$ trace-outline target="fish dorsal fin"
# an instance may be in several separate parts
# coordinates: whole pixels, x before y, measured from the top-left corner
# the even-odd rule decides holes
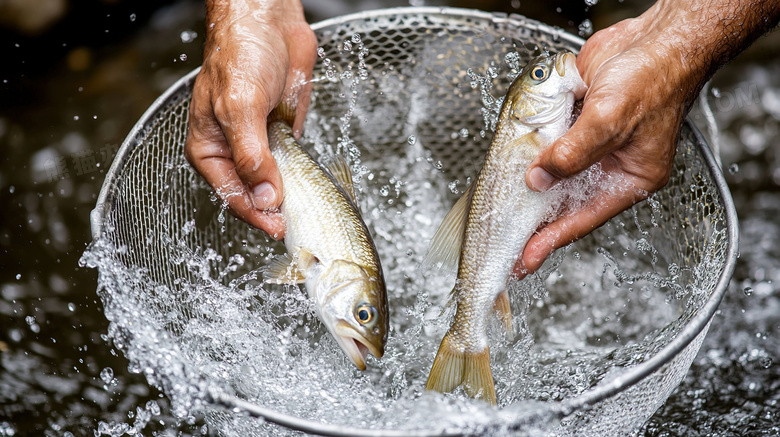
[[[423,263],[423,268],[429,268],[432,266],[438,266],[443,270],[451,271],[456,269],[460,258],[460,252],[462,244],[474,189],[476,183],[475,179],[447,214],[434,235]]]
[[[298,284],[304,282],[305,278],[296,263],[290,255],[288,253],[272,258],[263,271],[263,278],[265,283],[288,284]]]
[[[344,190],[349,196],[353,203],[357,206],[357,202],[351,169],[346,160],[341,154],[333,154],[327,161],[326,168],[336,181]]]

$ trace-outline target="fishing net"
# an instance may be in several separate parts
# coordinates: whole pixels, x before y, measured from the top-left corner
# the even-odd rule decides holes
[[[284,247],[232,217],[183,156],[192,86],[198,70],[181,79],[151,106],[126,139],[106,178],[92,218],[94,241],[84,256],[84,264],[99,268],[99,292],[110,324],[108,336],[129,361],[130,371],[142,374],[170,398],[174,415],[189,419],[204,417],[211,428],[225,435],[308,432],[337,435],[414,435],[530,433],[564,435],[629,435],[655,412],[681,381],[698,350],[732,272],[736,253],[736,222],[732,203],[721,174],[700,135],[688,122],[683,128],[669,184],[652,198],[635,206],[582,240],[555,253],[540,272],[510,287],[517,334],[512,341],[503,340],[491,330],[492,360],[499,405],[497,409],[456,394],[425,393],[425,379],[450,316],[441,311],[454,278],[418,267],[436,226],[479,169],[491,137],[500,100],[513,76],[539,49],[577,51],[583,40],[526,18],[454,9],[408,8],[375,11],[333,19],[314,25],[321,46],[303,144],[316,157],[335,152],[345,154],[353,168],[360,206],[380,253],[388,286],[392,328],[383,360],[370,359],[367,372],[357,372],[323,329],[300,287],[263,285],[258,271]]]

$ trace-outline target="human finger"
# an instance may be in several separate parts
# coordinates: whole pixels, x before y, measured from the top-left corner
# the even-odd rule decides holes
[[[588,168],[607,154],[622,147],[632,130],[620,121],[626,119],[626,111],[620,106],[596,97],[585,102],[580,116],[571,128],[560,138],[541,152],[529,167],[526,173],[526,184],[534,191],[546,191],[561,180],[571,177]]]
[[[213,155],[201,155],[197,153],[191,159],[192,164],[195,168],[211,186],[220,199],[226,202],[227,206],[236,217],[264,231],[276,240],[284,237],[285,227],[281,214],[275,211],[265,211],[257,209],[243,182],[239,177],[234,162],[230,157],[226,157],[221,153]]]

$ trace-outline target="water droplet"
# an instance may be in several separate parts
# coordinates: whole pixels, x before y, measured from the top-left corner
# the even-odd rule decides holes
[[[181,54],[179,57],[180,60],[182,61],[186,61],[187,59],[187,55],[185,54]]]
[[[593,25],[591,21],[592,20],[586,19],[578,26],[578,31],[579,35],[583,37],[587,37],[591,35],[593,32]]]
[[[181,31],[180,38],[183,43],[190,43],[196,39],[198,35],[197,32],[190,30]]]
[[[387,185],[385,185],[381,187],[379,191],[382,196],[388,196],[389,194],[390,187]]]
[[[36,323],[35,322],[36,320],[34,316],[27,316],[25,318],[25,322],[29,325],[31,326]]]
[[[349,40],[345,40],[343,44],[343,51],[351,51],[352,49],[352,44]]]
[[[752,287],[749,287],[749,286],[743,289],[744,293],[747,296],[751,296],[753,292],[753,291]]]
[[[317,53],[320,58],[324,58],[325,54],[325,52],[324,48],[320,47],[317,49]]]
[[[130,14],[129,18],[131,22],[134,22],[135,21],[137,17],[135,13],[131,13],[133,14]]]
[[[77,115],[73,116],[73,120],[76,121],[80,120],[79,119],[79,117],[80,116]]]
[[[510,52],[505,55],[505,61],[510,68],[516,70],[520,70],[519,59],[519,54],[516,52]]]
[[[408,144],[413,145],[416,143],[416,136],[414,135],[410,135],[407,139]]]
[[[361,42],[361,38],[359,34],[353,34],[351,38],[351,41],[356,44],[358,44]]]
[[[597,4],[598,2],[598,0],[585,0],[585,4],[588,6],[593,6]]]
[[[739,165],[736,163],[731,163],[728,168],[728,172],[731,174],[736,174],[739,170]]]
[[[448,185],[449,190],[454,194],[458,194],[458,189],[457,187],[460,182],[457,178],[456,180],[450,182]]]
[[[74,312],[76,308],[75,304],[73,303],[68,303],[67,307],[69,311]]]
[[[20,280],[21,278],[21,274],[17,274],[16,277],[17,280]]]
[[[717,98],[718,98],[721,96],[721,92],[720,92],[719,88],[715,87],[714,86],[711,90],[712,95]]]
[[[104,383],[109,384],[111,383],[114,377],[114,372],[112,368],[110,367],[106,367],[101,371],[99,376]]]
[[[458,134],[461,138],[465,138],[468,137],[469,133],[469,131],[467,128],[463,128],[459,130]]]

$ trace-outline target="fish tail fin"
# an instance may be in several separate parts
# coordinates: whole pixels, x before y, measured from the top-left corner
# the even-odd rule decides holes
[[[452,336],[449,331],[443,339],[433,364],[425,389],[442,392],[449,392],[461,385],[469,396],[481,399],[494,405],[496,404],[496,398],[490,363],[489,347],[477,353],[459,350],[452,345]]]
[[[505,288],[498,296],[495,301],[494,306],[499,318],[503,325],[508,338],[512,338],[514,335],[514,330],[512,320],[512,314],[508,292]]]
[[[290,105],[283,100],[271,112],[268,117],[268,122],[281,121],[289,125],[289,126],[293,126],[295,118],[296,112],[295,108]]]

